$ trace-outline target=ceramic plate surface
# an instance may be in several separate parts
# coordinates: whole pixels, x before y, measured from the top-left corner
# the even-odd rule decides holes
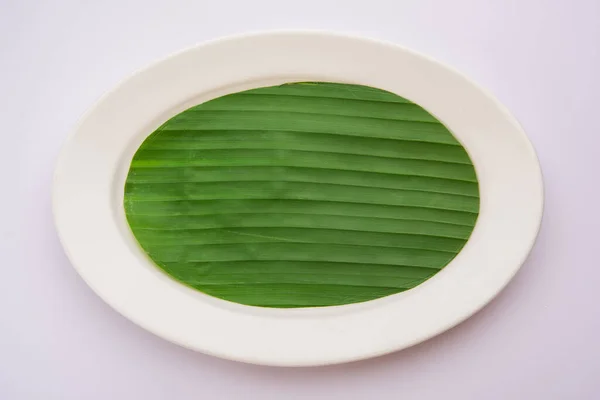
[[[371,357],[406,348],[451,328],[484,306],[506,285],[523,263],[534,242],[541,221],[543,202],[542,178],[535,152],[516,120],[492,96],[455,71],[428,58],[398,46],[360,38],[316,32],[280,32],[233,37],[212,42],[178,53],[135,74],[106,95],[85,115],[63,149],[56,171],[53,197],[56,225],[63,245],[73,265],[94,291],[121,314],[148,330],[174,343],[215,356],[258,364],[300,366],[338,363]],[[457,257],[439,273],[416,288],[384,298],[356,304],[318,308],[274,309],[246,306],[210,297],[176,282],[158,270],[139,247],[127,224],[123,207],[124,185],[131,159],[142,141],[169,118],[192,106],[223,95],[252,88],[302,81],[318,81],[360,84],[390,91],[417,103],[443,122],[467,150],[474,164],[480,187],[480,213],[472,236]]]

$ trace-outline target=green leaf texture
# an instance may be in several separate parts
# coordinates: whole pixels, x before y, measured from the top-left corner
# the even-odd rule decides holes
[[[443,124],[418,105],[389,92],[364,86],[330,83],[301,83],[256,89],[224,96],[191,108],[170,119],[145,140],[133,158],[126,183],[124,205],[129,226],[141,246],[158,267],[178,281],[212,296],[247,305],[288,308],[340,305],[370,300],[411,289],[436,274],[454,258],[469,238],[479,213],[479,192],[475,170],[467,153]]]

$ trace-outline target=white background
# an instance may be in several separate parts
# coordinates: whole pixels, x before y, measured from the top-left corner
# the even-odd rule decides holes
[[[0,92],[2,197],[0,301],[0,399],[117,399],[446,399],[476,400],[565,399],[600,399],[600,265],[596,251],[600,245],[599,185],[600,163],[600,0],[289,0],[163,0],[71,0],[0,0]],[[253,366],[217,359],[177,347],[135,326],[108,307],[82,281],[64,256],[53,227],[50,199],[52,172],[60,146],[82,113],[106,91],[139,68],[180,49],[227,34],[281,28],[317,28],[353,33],[393,41],[448,63],[493,92],[519,119],[537,150],[545,177],[546,206],[542,230],[531,256],[513,282],[490,305],[463,324],[427,342],[398,353],[358,363],[320,368],[288,369]]]

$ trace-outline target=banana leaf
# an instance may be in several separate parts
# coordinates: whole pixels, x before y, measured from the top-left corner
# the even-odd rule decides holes
[[[479,192],[476,174],[468,154],[445,126],[419,105],[389,92],[365,86],[321,82],[287,84],[230,94],[193,107],[169,119],[143,142],[132,160],[125,187],[124,206],[129,225],[140,246],[160,269],[177,281],[212,296],[246,305],[282,308],[332,306],[367,301],[411,289],[435,275],[455,257],[469,239],[479,212]]]

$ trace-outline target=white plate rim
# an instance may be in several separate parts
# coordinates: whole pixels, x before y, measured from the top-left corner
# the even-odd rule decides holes
[[[356,36],[316,31],[278,31],[233,36],[210,42],[182,51],[139,71],[105,95],[84,115],[64,146],[57,163],[53,188],[53,211],[60,240],[70,261],[89,286],[119,313],[155,334],[185,347],[224,358],[265,365],[300,366],[333,364],[372,357],[409,347],[449,329],[479,310],[501,291],[522,265],[535,241],[543,213],[543,182],[535,151],[517,121],[491,94],[448,66],[397,45]],[[273,310],[240,305],[206,296],[171,280],[156,269],[138,247],[124,220],[122,189],[129,161],[144,137],[171,116],[198,102],[248,88],[301,80],[325,80],[361,84],[389,90],[418,103],[444,122],[468,151],[474,163],[480,183],[481,207],[478,222],[465,248],[445,269],[423,284],[407,292],[360,304],[312,309]]]

